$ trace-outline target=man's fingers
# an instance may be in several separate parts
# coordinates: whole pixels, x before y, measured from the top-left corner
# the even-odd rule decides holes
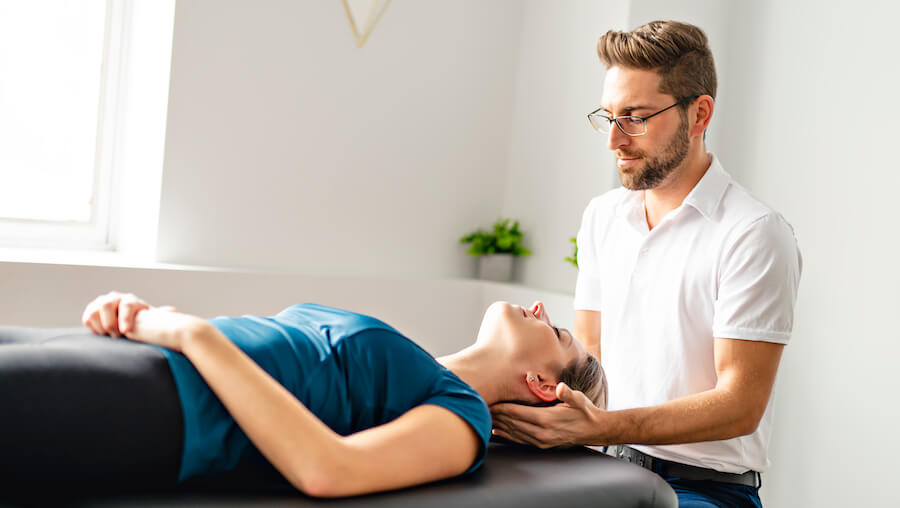
[[[556,389],[557,397],[559,400],[572,406],[580,409],[584,407],[587,400],[582,392],[573,390],[564,383],[558,383]]]
[[[523,444],[529,444],[510,434],[500,429],[494,428],[492,430],[492,434],[516,443]]]
[[[495,429],[491,432],[498,436],[520,444],[525,444],[538,447],[546,447],[532,436],[526,433],[511,430]]]
[[[547,448],[555,445],[555,440],[552,430],[547,428],[524,421],[500,416],[494,419],[494,429],[502,433],[500,437],[505,437],[514,441],[543,448]]]
[[[569,406],[583,413],[590,412],[598,407],[581,391],[573,390],[562,382],[557,387],[557,395],[559,399]]]
[[[542,416],[546,410],[551,408],[536,408],[514,403],[503,403],[490,406],[492,417],[497,418],[504,418],[526,422],[537,425],[541,425],[543,420]]]

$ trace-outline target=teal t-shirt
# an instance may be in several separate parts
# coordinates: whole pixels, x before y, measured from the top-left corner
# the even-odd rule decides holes
[[[480,451],[467,473],[476,470],[484,460],[491,429],[490,412],[480,395],[420,347],[386,324],[372,317],[314,304],[299,304],[288,308],[273,317],[217,317],[209,321],[339,435],[346,435],[389,422],[416,406],[432,404],[447,408],[469,423],[481,441]],[[264,463],[265,459],[240,428],[187,358],[182,354],[163,348],[175,380],[184,415],[184,444],[179,480],[231,470],[244,463]]]

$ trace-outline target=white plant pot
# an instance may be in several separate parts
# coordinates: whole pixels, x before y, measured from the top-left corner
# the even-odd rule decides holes
[[[512,272],[513,254],[489,254],[480,257],[479,272],[480,279],[502,282],[507,282],[511,280]]]

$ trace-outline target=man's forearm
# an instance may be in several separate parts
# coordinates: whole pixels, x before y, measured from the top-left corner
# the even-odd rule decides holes
[[[734,393],[721,389],[715,389],[677,399],[655,406],[599,413],[595,428],[598,433],[587,438],[584,444],[610,445],[615,444],[675,444],[728,439],[748,434],[755,431],[762,414],[748,407],[746,400]]]

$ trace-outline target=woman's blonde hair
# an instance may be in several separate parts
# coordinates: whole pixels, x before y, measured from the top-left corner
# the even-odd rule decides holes
[[[610,30],[599,39],[597,49],[599,57],[607,68],[617,66],[621,67],[656,71],[661,76],[659,91],[680,99],[696,94],[716,96],[717,80],[713,57],[709,48],[706,34],[699,28],[693,25],[672,21],[653,21],[628,32]]]
[[[564,383],[574,390],[580,391],[597,406],[603,409],[607,409],[608,397],[608,387],[604,371],[599,361],[592,355],[588,353],[572,362],[561,370],[558,381]]]

